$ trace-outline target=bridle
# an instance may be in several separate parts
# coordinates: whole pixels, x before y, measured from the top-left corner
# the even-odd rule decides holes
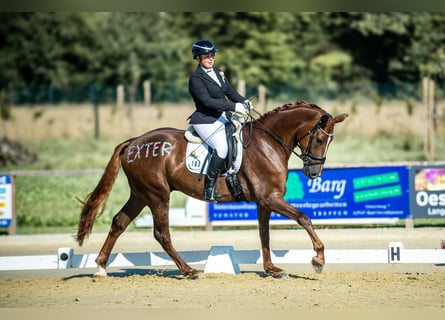
[[[318,162],[323,165],[326,159],[327,149],[329,145],[330,141],[334,135],[333,133],[329,133],[321,127],[322,120],[320,119],[313,128],[304,134],[301,138],[297,140],[296,146],[299,146],[301,149],[301,142],[305,137],[309,135],[309,141],[303,153],[299,155],[292,148],[292,152],[296,155],[302,160],[304,164],[314,164],[309,161],[313,160]],[[312,141],[314,137],[317,130],[319,130],[329,138],[326,144],[326,148],[322,156],[317,156],[311,153]],[[329,118],[333,118],[328,112],[326,115]]]
[[[317,161],[317,164],[324,164],[330,140],[332,139],[334,135],[333,133],[329,133],[321,127],[322,119],[321,119],[308,131],[301,137],[297,140],[294,147],[292,147],[287,144],[279,137],[268,128],[251,116],[250,112],[249,114],[251,121],[250,132],[252,129],[253,121],[257,124],[267,133],[275,140],[279,143],[286,149],[295,155],[302,160],[304,165],[314,165],[311,161]],[[317,130],[319,130],[328,137],[328,141],[326,144],[326,148],[322,156],[317,156],[311,153],[311,148],[313,139]],[[294,150],[297,146],[301,148],[301,141],[309,135],[309,141],[304,151],[300,155]],[[331,114],[327,113],[325,114],[328,118],[332,118]],[[261,116],[260,113],[253,109],[251,110],[255,112]],[[250,141],[244,145],[246,149]]]

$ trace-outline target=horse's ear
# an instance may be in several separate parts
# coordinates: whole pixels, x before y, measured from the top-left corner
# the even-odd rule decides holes
[[[339,115],[338,115],[333,118],[334,122],[335,123],[339,123],[344,121],[348,116],[348,114],[341,114]]]
[[[319,123],[320,127],[324,129],[326,126],[329,118],[331,118],[333,117],[329,114],[325,114],[321,116]]]

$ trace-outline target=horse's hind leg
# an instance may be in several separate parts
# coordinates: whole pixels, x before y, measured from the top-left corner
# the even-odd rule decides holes
[[[141,211],[145,205],[141,200],[131,195],[130,198],[120,211],[114,216],[110,230],[106,239],[96,259],[96,262],[98,266],[98,272],[93,276],[98,277],[107,277],[106,267],[109,257],[114,246],[119,236],[124,232],[127,227]]]
[[[183,275],[192,279],[197,279],[201,274],[201,272],[197,270],[190,267],[183,259],[174,248],[171,240],[171,236],[169,230],[169,220],[168,213],[169,211],[168,200],[160,200],[153,203],[157,203],[156,208],[152,208],[154,230],[153,230],[155,239],[159,242],[162,247],[175,263],[180,271]]]
[[[264,208],[258,206],[258,212],[259,230],[261,242],[263,261],[263,267],[266,272],[271,274],[274,278],[282,278],[287,276],[286,272],[282,269],[275,266],[271,260],[270,247],[270,225],[269,223],[270,219],[271,211]]]

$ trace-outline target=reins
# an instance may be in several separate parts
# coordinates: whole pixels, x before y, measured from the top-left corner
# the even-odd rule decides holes
[[[246,145],[242,144],[246,149],[250,143],[252,135],[253,124],[254,122],[260,126],[263,130],[279,143],[286,149],[301,159],[304,163],[308,163],[310,159],[319,161],[323,164],[326,159],[326,156],[321,157],[311,154],[310,151],[311,146],[314,132],[319,129],[326,135],[330,138],[335,134],[329,133],[323,129],[320,125],[321,119],[317,122],[313,128],[305,133],[302,137],[297,140],[295,147],[292,147],[287,144],[278,136],[268,128],[252,116],[250,111],[247,116],[251,119],[250,124],[250,129],[249,140]],[[300,141],[310,134],[310,139],[304,152],[299,154],[293,149],[297,146],[301,146]],[[261,117],[263,115],[254,109],[252,109],[255,113]],[[333,117],[329,114],[327,114],[328,117]]]

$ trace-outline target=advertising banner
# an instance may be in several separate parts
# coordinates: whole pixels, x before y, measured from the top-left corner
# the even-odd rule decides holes
[[[301,170],[290,170],[286,186],[288,190],[284,198],[293,206],[301,210],[313,220],[352,219],[380,219],[384,218],[399,219],[406,219],[409,215],[409,168],[404,166],[394,167],[348,168],[342,169],[325,169],[321,177],[313,180],[306,177]],[[230,221],[257,220],[256,203],[209,203],[209,221]],[[271,220],[288,219],[276,213],[272,213]]]
[[[445,166],[415,166],[410,168],[410,177],[411,197],[410,195],[411,213],[413,218],[441,218],[445,217]]]
[[[8,227],[11,225],[12,217],[12,189],[11,176],[7,175],[0,175],[0,227]]]

